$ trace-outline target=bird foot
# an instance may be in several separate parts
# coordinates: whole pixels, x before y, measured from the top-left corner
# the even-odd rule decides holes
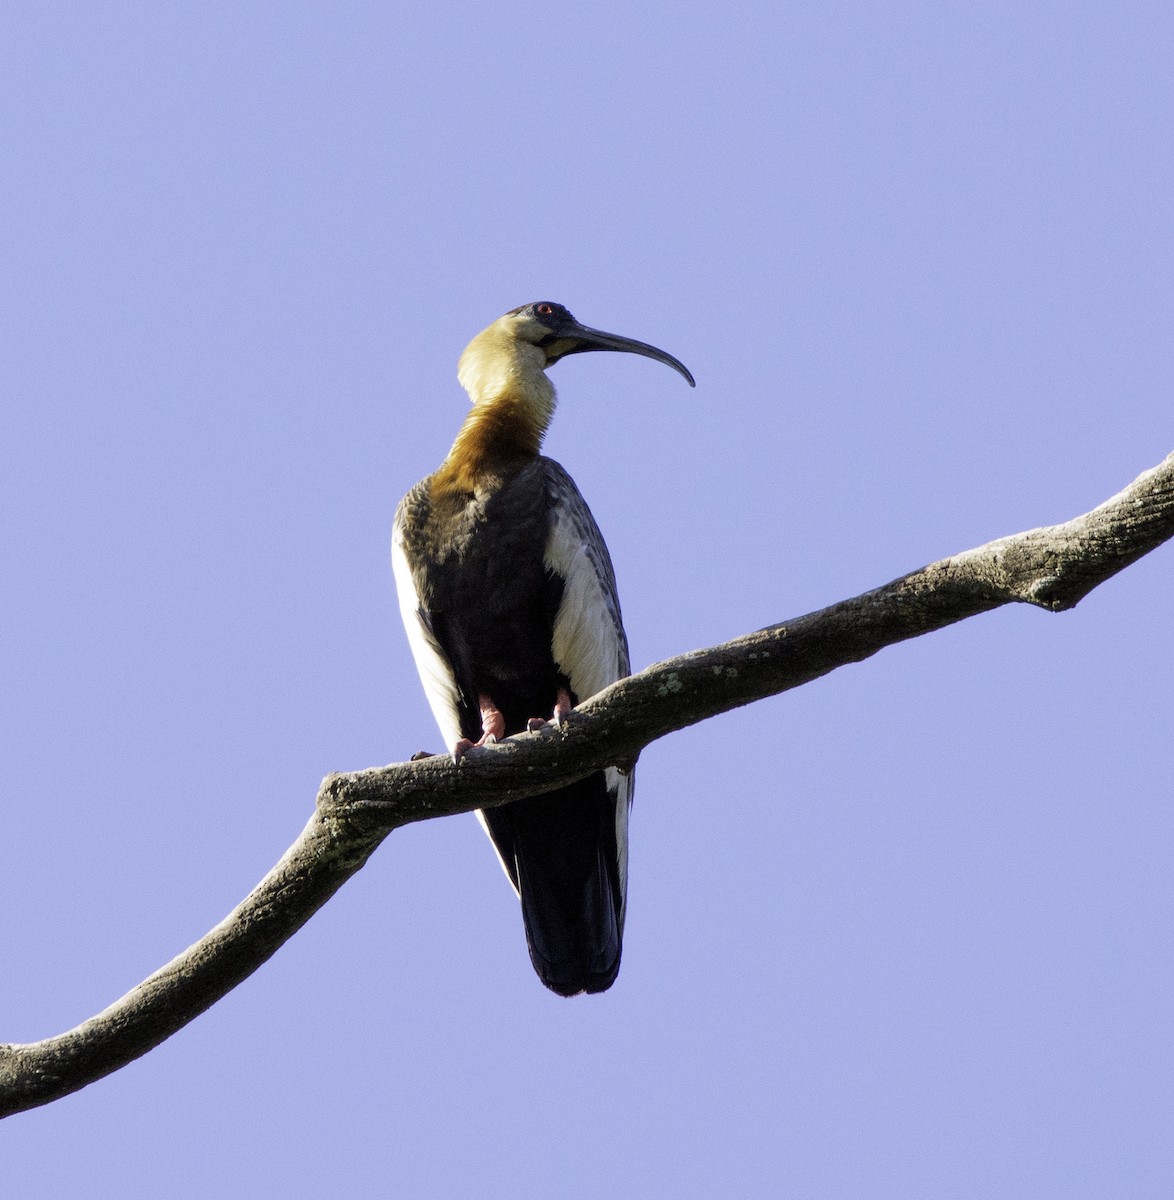
[[[498,743],[498,737],[492,733],[486,733],[476,742],[466,738],[462,738],[455,742],[452,748],[451,753],[454,765],[458,765],[468,752]]]
[[[504,736],[505,728],[504,716],[488,696],[482,693],[478,698],[482,721],[483,734],[481,738],[475,742],[467,738],[460,738],[453,745],[451,752],[454,765],[459,765],[462,759],[469,751],[497,743],[500,737]]]
[[[549,720],[537,717],[530,718],[527,723],[527,729],[531,732],[537,732],[548,727],[558,728],[565,722],[573,707],[570,694],[566,689],[560,688],[552,715]]]

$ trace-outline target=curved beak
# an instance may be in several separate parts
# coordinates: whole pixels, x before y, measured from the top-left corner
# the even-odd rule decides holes
[[[570,354],[602,350],[633,353],[654,359],[672,368],[682,375],[691,387],[695,386],[694,378],[686,367],[677,359],[666,352],[648,344],[632,339],[592,329],[576,322],[564,327],[541,343],[546,352],[549,365]]]

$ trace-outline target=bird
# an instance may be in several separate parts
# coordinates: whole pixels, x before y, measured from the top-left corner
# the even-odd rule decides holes
[[[409,491],[396,507],[391,554],[401,614],[427,700],[457,765],[501,738],[562,724],[574,706],[631,671],[612,562],[596,521],[568,472],[539,452],[557,406],[555,389],[545,372],[564,357],[591,351],[617,351],[646,356],[672,367],[695,387],[693,376],[679,360],[652,345],[582,326],[562,304],[542,300],[512,309],[473,338],[459,359],[458,378],[473,404],[441,466]],[[561,996],[603,992],[613,984],[619,971],[627,894],[628,822],[633,784],[632,768],[609,767],[555,791],[477,812],[520,903],[530,960],[543,985]]]

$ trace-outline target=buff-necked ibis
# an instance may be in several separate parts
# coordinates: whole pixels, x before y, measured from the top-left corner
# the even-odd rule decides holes
[[[392,556],[401,610],[416,664],[435,717],[456,761],[476,747],[561,719],[573,706],[629,673],[629,654],[610,556],[590,510],[565,469],[539,453],[557,401],[546,369],[569,354],[607,350],[641,354],[669,365],[693,385],[692,375],[676,358],[648,344],[584,327],[559,303],[537,302],[510,311],[473,339],[460,358],[458,377],[474,404],[442,466],[405,495],[396,512]],[[555,792],[478,812],[520,901],[531,961],[545,986],[562,995],[604,991],[613,984],[619,970],[626,903],[628,822],[633,776],[613,767]]]

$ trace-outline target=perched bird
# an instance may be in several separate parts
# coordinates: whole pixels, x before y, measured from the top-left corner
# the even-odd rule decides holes
[[[673,367],[693,386],[693,377],[678,360],[651,345],[584,327],[560,304],[540,301],[511,310],[472,340],[459,361],[458,378],[474,404],[442,466],[403,497],[395,516],[392,558],[403,621],[428,700],[454,759],[505,736],[561,722],[573,706],[629,672],[629,656],[610,557],[591,512],[567,472],[539,452],[555,408],[555,391],[545,370],[569,354],[607,350],[645,355]],[[606,990],[615,981],[620,963],[627,883],[627,829],[633,777],[613,767],[557,791],[477,812],[520,899],[530,958],[544,985],[563,996]]]

